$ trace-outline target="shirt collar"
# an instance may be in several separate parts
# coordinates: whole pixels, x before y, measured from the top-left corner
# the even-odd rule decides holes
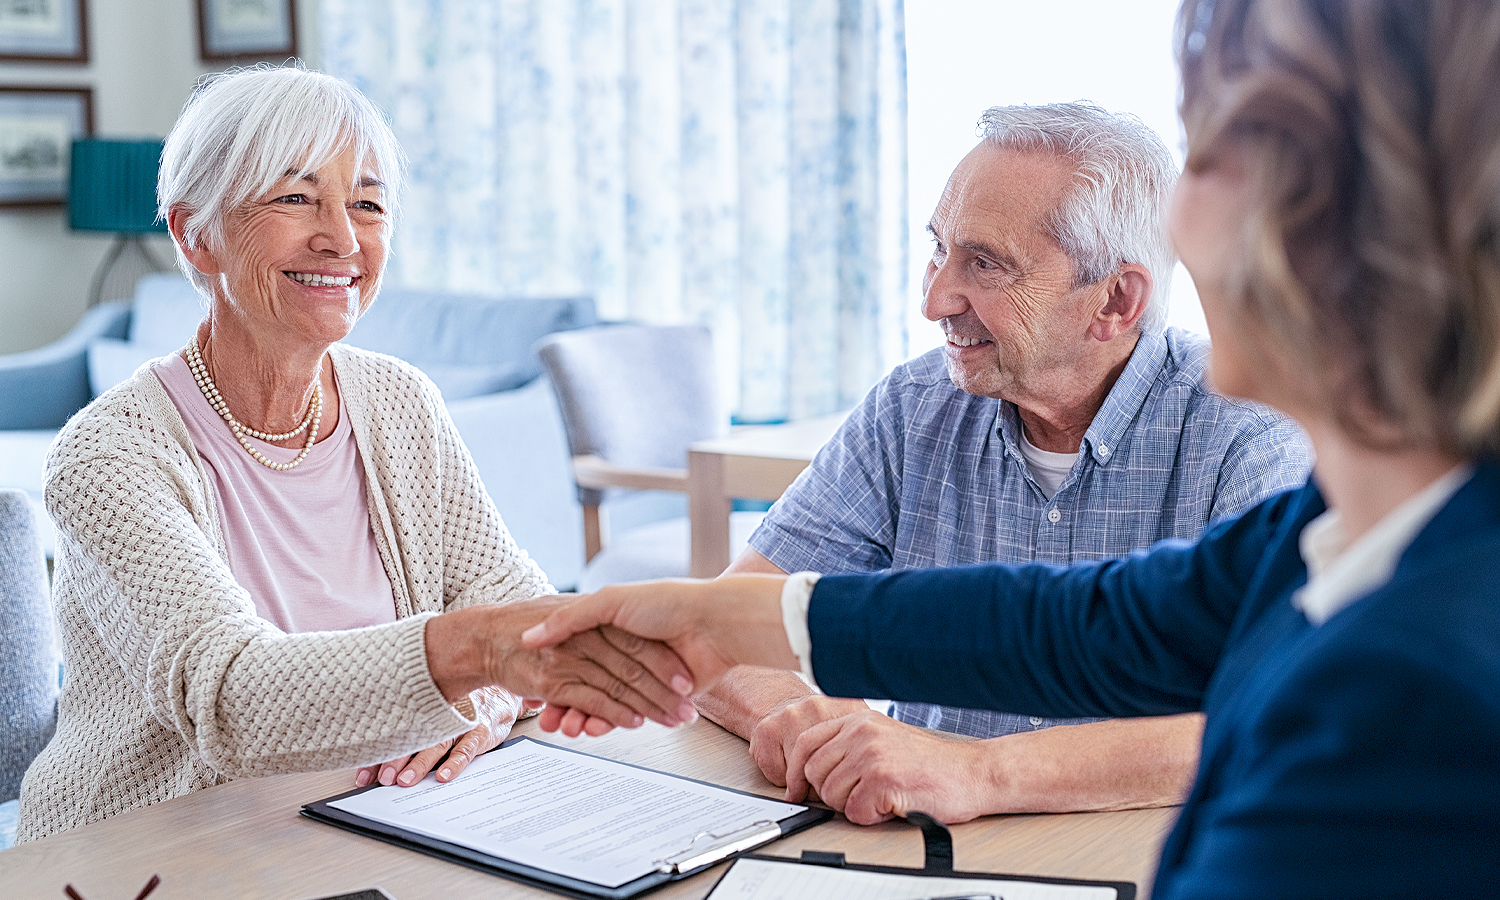
[[[1168,344],[1164,332],[1141,335],[1128,361],[1087,430],[1084,441],[1097,464],[1106,465],[1115,454],[1131,424],[1139,413],[1151,389],[1159,375],[1168,350]]]
[[[1330,509],[1308,523],[1299,536],[1299,549],[1310,574],[1307,583],[1294,594],[1292,602],[1315,625],[1320,625],[1356,600],[1389,581],[1400,557],[1416,536],[1473,473],[1472,465],[1464,464],[1454,468],[1386,515],[1367,533],[1351,544],[1338,511]]]
[[[1127,363],[1096,414],[1084,436],[1084,448],[1097,464],[1104,465],[1114,456],[1124,436],[1142,407],[1159,374],[1168,351],[1167,339],[1163,332],[1140,335]],[[1024,436],[1016,405],[1006,400],[999,405],[999,430],[1007,451],[1017,458],[1024,459],[1020,443]]]

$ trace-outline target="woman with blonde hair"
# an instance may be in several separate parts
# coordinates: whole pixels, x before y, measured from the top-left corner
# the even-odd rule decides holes
[[[895,697],[976,707],[1036,709],[1051,715],[1157,715],[1202,710],[1208,715],[1197,780],[1161,856],[1155,898],[1492,897],[1500,880],[1500,416],[1500,6],[1488,0],[1186,0],[1179,23],[1188,160],[1173,205],[1173,237],[1201,295],[1213,340],[1212,377],[1219,391],[1276,405],[1304,425],[1317,451],[1313,480],[1212,529],[1198,543],[1165,543],[1125,559],[1068,568],[990,566],[879,576],[754,577],[607,589],[557,612],[526,636],[537,646],[605,621],[674,646],[702,689],[737,662],[801,668],[831,695]],[[826,799],[861,790],[842,769],[839,721],[807,732],[790,761]],[[548,710],[546,725],[574,730],[587,721],[579,711]],[[920,808],[920,797],[878,797],[890,815]]]

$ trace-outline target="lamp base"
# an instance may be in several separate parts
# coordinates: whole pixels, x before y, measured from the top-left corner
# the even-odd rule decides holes
[[[91,308],[104,300],[127,299],[133,297],[136,284],[146,274],[170,271],[169,267],[162,264],[152,255],[140,234],[117,233],[94,275],[91,286],[88,304]]]

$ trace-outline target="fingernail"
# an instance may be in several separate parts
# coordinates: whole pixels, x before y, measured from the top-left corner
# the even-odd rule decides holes
[[[638,714],[633,716],[631,728],[637,728],[644,724],[645,720],[643,716]]]
[[[361,787],[367,785],[371,779],[371,773],[367,770],[360,770],[356,776],[356,786]]]
[[[680,695],[687,696],[692,693],[693,686],[691,681],[687,678],[679,674],[673,676],[670,682],[671,689]]]
[[[414,783],[417,779],[416,773],[413,770],[407,769],[400,774],[399,779],[400,783],[404,786],[409,786]]]
[[[695,722],[697,718],[697,711],[693,703],[685,699],[679,707],[678,716],[684,724]]]
[[[393,784],[395,780],[396,774],[394,767],[387,766],[381,769],[379,775],[379,779],[382,785],[389,786]]]
[[[523,642],[541,641],[545,636],[546,632],[545,623],[538,623],[522,633],[521,638]]]
[[[451,777],[451,768],[445,767],[440,770],[439,776],[441,780],[446,781]]]

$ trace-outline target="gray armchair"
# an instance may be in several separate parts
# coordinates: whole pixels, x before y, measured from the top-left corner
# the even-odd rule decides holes
[[[579,501],[583,509],[587,563],[578,588],[586,592],[610,583],[688,575],[691,537],[685,511],[687,447],[692,442],[727,435],[730,421],[719,400],[711,332],[703,326],[610,325],[552,334],[537,343],[537,353],[551,379],[566,429]],[[738,551],[764,513],[744,512],[731,518],[731,543]],[[638,492],[676,492],[679,496],[644,513]]]
[[[24,491],[0,489],[0,848],[9,847],[14,835],[15,803],[26,768],[51,738],[55,728],[59,677],[47,571],[34,508]]]

